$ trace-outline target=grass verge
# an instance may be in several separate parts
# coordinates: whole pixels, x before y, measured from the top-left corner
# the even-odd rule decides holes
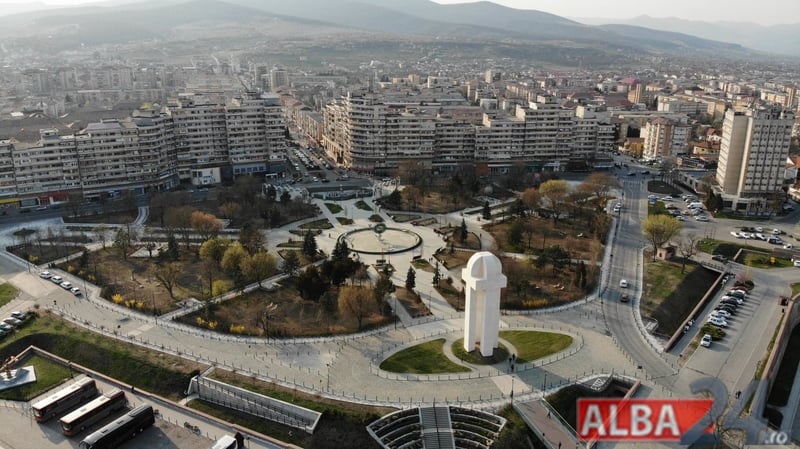
[[[326,219],[321,219],[315,221],[304,224],[299,226],[300,228],[305,230],[308,229],[330,229],[334,226]]]
[[[517,363],[524,363],[542,358],[561,351],[567,348],[572,344],[573,340],[571,336],[562,334],[546,332],[532,331],[500,331],[500,337],[506,340],[513,345],[516,350],[517,359]]]
[[[792,295],[793,297],[800,293],[800,283],[793,283],[792,285],[791,283]]]
[[[343,209],[341,206],[335,203],[324,203],[325,205],[331,213],[335,214],[340,213]]]
[[[18,354],[27,347],[33,345],[83,366],[137,387],[174,400],[180,399],[191,378],[207,367],[206,366],[101,336],[78,327],[51,315],[45,314],[37,318],[8,338],[0,348],[0,359],[5,359],[9,356]]]
[[[400,351],[394,354],[381,363],[380,368],[386,371],[401,373],[426,374],[466,372],[471,371],[465,367],[452,362],[443,354],[443,348],[446,340],[441,338],[414,346]]]
[[[40,395],[46,391],[61,383],[70,377],[71,371],[66,367],[34,354],[17,363],[17,367],[33,366],[36,376],[36,382],[6,391],[0,392],[0,399],[19,401],[28,401]]]
[[[661,334],[671,336],[680,326],[716,279],[718,274],[694,264],[687,264],[685,273],[681,273],[681,264],[666,261],[647,262],[644,281],[644,290],[640,306],[642,314],[658,321],[657,332]]]
[[[788,259],[778,258],[769,255],[762,252],[758,253],[744,250],[742,264],[756,268],[762,268],[766,269],[775,268],[784,268],[793,266],[792,261]]]
[[[361,200],[359,200],[354,204],[357,209],[368,211],[373,211],[373,208],[368,205],[365,201]]]
[[[3,284],[0,284],[0,307],[4,306],[16,297],[19,291],[13,286],[4,282]]]

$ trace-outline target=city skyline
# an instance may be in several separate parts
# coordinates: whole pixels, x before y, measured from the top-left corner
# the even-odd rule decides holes
[[[741,0],[728,2],[723,9],[715,2],[700,3],[687,0],[675,0],[667,10],[661,4],[644,2],[633,0],[600,0],[596,1],[578,0],[491,0],[497,4],[518,9],[538,10],[579,21],[583,18],[592,19],[624,20],[644,15],[662,18],[672,18],[708,22],[750,22],[768,26],[779,24],[797,23],[800,15],[800,4],[791,0],[769,0],[759,3],[758,9],[748,8],[746,4],[737,5]],[[108,0],[48,0],[34,3],[54,7],[108,3]],[[23,0],[0,0],[0,6],[31,4],[31,2]],[[442,4],[468,3],[480,0],[430,0]],[[131,3],[141,1],[132,0]]]

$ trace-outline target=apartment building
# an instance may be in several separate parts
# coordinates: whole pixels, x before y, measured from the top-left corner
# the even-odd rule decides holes
[[[503,173],[514,163],[525,163],[533,169],[563,169],[566,163],[576,160],[588,161],[596,151],[613,149],[613,129],[607,117],[603,119],[588,109],[572,110],[562,108],[553,97],[541,96],[526,106],[516,105],[512,115],[501,110],[483,111],[478,107],[422,105],[410,101],[406,104],[384,102],[382,96],[375,94],[350,94],[327,105],[323,112],[323,146],[331,157],[348,168],[366,171],[389,171],[405,160],[413,159],[440,172],[451,171],[460,164],[467,162],[487,164],[490,171]],[[483,118],[476,123],[477,113]]]
[[[739,111],[731,109],[726,112],[723,123],[723,132],[716,178],[715,190],[722,195],[724,207],[742,213],[758,213],[767,211],[773,198],[781,193],[781,188],[784,181],[785,163],[789,153],[792,126],[795,118],[794,113],[777,104],[770,104],[759,106],[752,106]]]
[[[687,124],[663,118],[657,118],[646,123],[641,132],[641,136],[644,140],[643,157],[647,159],[656,159],[664,157],[677,157],[679,154],[688,152],[688,144],[691,134],[691,127]]]
[[[65,200],[68,192],[81,192],[87,199],[122,190],[144,193],[149,190],[163,190],[173,188],[182,180],[198,185],[217,183],[241,174],[264,173],[283,165],[285,120],[277,96],[235,98],[227,105],[214,102],[197,102],[190,94],[163,111],[150,110],[134,111],[131,117],[122,120],[108,119],[89,124],[82,130],[70,135],[60,135],[56,129],[41,130],[39,140],[33,144],[0,140],[0,205],[30,206]]]

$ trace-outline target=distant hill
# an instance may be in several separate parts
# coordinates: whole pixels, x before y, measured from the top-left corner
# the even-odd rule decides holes
[[[591,25],[614,24],[631,25],[687,34],[707,39],[738,44],[752,49],[771,53],[800,56],[800,23],[768,26],[745,22],[713,22],[689,20],[674,18],[657,18],[644,15],[624,20],[618,20],[602,18],[583,18],[574,20]]]
[[[115,3],[25,13],[6,17],[0,32],[0,37],[32,36],[40,48],[65,49],[82,44],[120,43],[135,40],[170,39],[174,30],[183,26],[227,26],[226,32],[251,32],[246,26],[259,26],[267,18],[292,23],[296,32],[311,31],[323,25],[331,29],[358,30],[404,35],[442,36],[499,43],[530,43],[551,48],[577,47],[591,55],[591,49],[612,53],[617,50],[652,51],[659,53],[693,50],[715,54],[727,53],[746,56],[747,50],[741,46],[684,34],[623,25],[591,26],[541,11],[514,9],[488,2],[443,5],[427,0],[198,0],[185,2],[169,0],[128,3],[122,0]]]

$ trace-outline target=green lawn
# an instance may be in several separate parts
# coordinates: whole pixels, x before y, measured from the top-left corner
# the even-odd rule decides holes
[[[308,223],[304,224],[299,227],[302,229],[330,229],[334,226],[326,219],[321,219]]]
[[[681,273],[681,262],[658,261],[646,263],[642,300],[640,305],[642,315],[652,318],[658,321],[657,333],[670,336],[677,330],[711,285],[719,274],[692,263],[687,263],[685,273]]]
[[[369,211],[373,211],[373,208],[368,205],[365,201],[361,200],[360,200],[355,203],[355,207],[362,210]]]
[[[325,203],[325,205],[329,210],[331,213],[336,214],[342,211],[343,210],[341,206],[335,203]]]
[[[425,271],[433,273],[435,270],[433,266],[427,261],[423,259],[419,259],[417,260],[412,260],[411,265],[416,269],[421,269]],[[440,267],[440,275],[442,274],[442,270]]]
[[[381,369],[392,372],[403,373],[428,374],[466,372],[470,371],[468,368],[454,363],[447,358],[443,353],[443,347],[446,340],[442,338],[414,346],[398,352],[387,359],[380,365]]]
[[[763,251],[763,249],[751,246],[711,239],[702,239],[698,245],[698,249],[702,252],[710,254],[720,254],[732,259],[740,249],[745,249],[755,251]]]
[[[792,261],[788,259],[776,258],[763,253],[757,253],[748,251],[744,251],[742,264],[756,268],[781,268],[792,267],[793,265]]]
[[[0,285],[0,307],[1,307],[7,304],[17,296],[18,290],[10,284],[5,283]]]
[[[546,332],[517,330],[519,331],[500,331],[500,338],[505,339],[514,346],[517,352],[517,363],[524,363],[536,360],[559,352],[565,349],[571,345],[573,340],[571,336],[562,334]]]
[[[46,314],[37,318],[7,338],[0,346],[0,359],[4,360],[9,356],[18,354],[28,346],[33,345],[73,362],[148,391],[176,400],[182,397],[191,377],[203,370],[206,366],[175,357],[146,350],[137,346],[102,337]]]
[[[491,357],[483,357],[477,347],[471,352],[467,352],[464,348],[463,338],[462,338],[455,341],[451,348],[455,356],[461,360],[471,364],[480,365],[490,365],[508,360],[510,354],[507,348],[501,343],[495,348]]]
[[[16,365],[18,367],[33,366],[36,376],[37,382],[17,388],[0,392],[0,399],[20,401],[28,401],[38,396],[69,378],[71,372],[68,368],[37,355],[32,355]]]
[[[350,225],[354,223],[355,222],[351,219],[346,217],[336,217],[337,221],[342,225]]]
[[[792,297],[797,296],[795,295],[800,294],[800,283],[793,283],[792,285],[791,283],[792,293]]]

